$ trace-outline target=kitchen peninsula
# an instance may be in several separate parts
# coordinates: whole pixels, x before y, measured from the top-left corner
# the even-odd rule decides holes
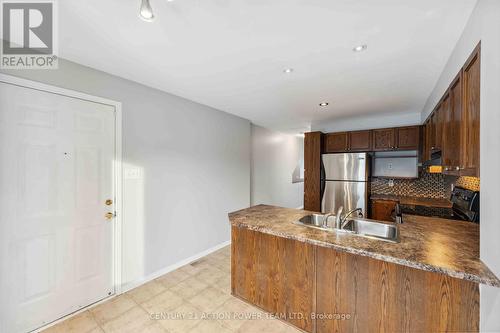
[[[479,331],[479,283],[500,287],[500,280],[479,260],[479,227],[470,223],[418,216],[405,215],[405,223],[399,226],[400,242],[394,243],[371,239],[352,234],[308,228],[293,223],[312,212],[264,205],[259,205],[229,214],[232,230],[231,287],[233,295],[276,315],[295,326],[308,332],[396,332]]]

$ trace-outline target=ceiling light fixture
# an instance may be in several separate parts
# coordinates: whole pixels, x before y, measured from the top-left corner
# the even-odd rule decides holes
[[[365,43],[364,45],[360,45],[353,48],[354,53],[355,52],[359,52],[363,51],[367,49],[367,45]]]
[[[292,68],[287,68],[283,70],[284,73],[289,74],[293,72],[295,70]]]
[[[154,20],[154,16],[152,8],[150,4],[149,0],[142,0],[140,10],[140,18],[144,20],[144,21],[151,22]]]
[[[330,104],[327,102],[323,102],[319,104],[319,106],[324,107],[328,106]]]

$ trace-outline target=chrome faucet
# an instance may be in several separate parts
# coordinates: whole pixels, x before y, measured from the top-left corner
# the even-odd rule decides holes
[[[341,223],[342,218],[343,206],[340,206],[337,211],[335,223],[335,228],[337,229],[341,229],[341,227],[342,221]]]
[[[343,229],[347,223],[347,217],[348,217],[352,214],[357,211],[359,212],[361,216],[363,216],[362,212],[362,208],[356,208],[343,215],[342,216],[343,206],[339,207],[336,218],[336,223],[335,227],[338,229]]]
[[[327,214],[326,214],[323,220],[323,227],[328,228],[328,219],[333,216],[335,215],[331,212]]]

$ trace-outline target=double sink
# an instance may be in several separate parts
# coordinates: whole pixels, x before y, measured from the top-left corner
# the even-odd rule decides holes
[[[333,232],[347,233],[363,237],[397,243],[399,242],[399,231],[397,225],[384,223],[379,221],[361,218],[349,218],[344,225],[343,228],[336,228],[329,223],[325,223],[325,219],[328,215],[328,221],[335,221],[335,216],[331,215],[316,214],[308,215],[293,223],[312,228]]]

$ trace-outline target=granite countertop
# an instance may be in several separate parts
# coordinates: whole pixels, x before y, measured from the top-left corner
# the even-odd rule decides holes
[[[420,197],[400,196],[394,195],[376,194],[371,194],[370,197],[371,200],[388,200],[397,201],[403,205],[408,205],[423,206],[441,208],[452,208],[452,203],[450,200],[442,198],[441,199],[435,198],[424,198]]]
[[[500,287],[500,281],[479,258],[479,226],[471,223],[444,219],[409,215],[404,215],[404,224],[398,225],[400,233],[400,243],[394,243],[362,237],[346,233],[337,233],[333,231],[325,231],[294,224],[293,222],[313,212],[265,205],[259,205],[228,214],[232,226],[247,228],[264,233],[310,243],[319,246],[327,247],[353,254],[365,256],[418,269],[445,274],[452,277],[492,286]]]

